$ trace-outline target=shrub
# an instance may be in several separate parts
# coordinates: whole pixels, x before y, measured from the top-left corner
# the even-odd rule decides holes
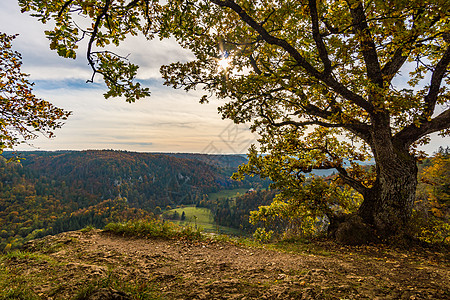
[[[428,243],[450,245],[450,225],[448,221],[444,219],[435,216],[431,214],[426,211],[414,211],[411,220],[409,229],[411,235],[416,237],[420,240]]]
[[[272,230],[268,231],[267,232],[265,228],[258,227],[260,228],[257,228],[253,235],[254,239],[259,242],[262,243],[268,243],[272,240],[273,234],[274,233]]]
[[[201,229],[190,226],[183,227],[170,222],[164,222],[154,219],[149,220],[144,220],[130,221],[126,223],[110,223],[105,226],[106,231],[125,236],[149,237],[158,238],[166,238],[170,239],[175,238],[183,238],[192,240],[197,239],[202,239]]]

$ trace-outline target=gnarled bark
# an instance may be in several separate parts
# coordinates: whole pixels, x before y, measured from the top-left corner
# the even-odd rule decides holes
[[[354,228],[363,228],[359,221],[356,223],[354,216],[340,217],[335,220],[336,224],[332,224],[333,231],[332,236],[340,242],[350,244],[360,243],[372,241],[380,239],[385,240],[398,235],[402,235],[407,227],[412,212],[417,184],[417,173],[418,171],[416,159],[408,150],[404,143],[394,143],[388,126],[374,126],[371,132],[371,144],[376,164],[376,179],[371,188],[364,188],[359,190],[362,194],[364,199],[357,213],[363,223],[369,226],[372,230],[357,230],[360,236],[364,231],[369,236],[365,240],[358,236],[357,241],[353,241],[350,236],[355,234]],[[382,124],[384,119],[380,118],[373,123]],[[387,117],[384,122],[387,122]]]
[[[385,238],[402,233],[405,229],[410,219],[414,202],[417,183],[417,168],[414,158],[402,156],[398,157],[396,161],[382,160],[377,162],[381,170],[379,176],[373,187],[364,196],[364,200],[359,209],[358,214],[365,222],[373,227],[376,235]]]

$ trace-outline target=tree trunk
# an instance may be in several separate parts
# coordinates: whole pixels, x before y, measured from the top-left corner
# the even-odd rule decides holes
[[[356,215],[341,216],[331,221],[329,233],[339,242],[350,244],[358,244],[380,240],[386,240],[391,237],[401,235],[405,230],[410,219],[415,198],[418,170],[415,157],[408,152],[406,145],[393,145],[388,125],[382,128],[381,126],[372,132],[372,148],[376,165],[376,180],[371,188],[362,191],[363,201]]]
[[[358,215],[363,219],[366,224],[372,225],[375,230],[376,235],[385,238],[402,233],[408,223],[410,218],[415,197],[417,182],[417,167],[414,159],[399,159],[394,163],[389,163],[384,166],[386,170],[380,173],[378,178],[373,187],[364,196],[364,200],[358,211]],[[376,163],[383,164],[381,162]]]
[[[375,231],[376,235],[384,239],[396,235],[401,234],[405,229],[410,219],[415,198],[417,183],[417,175],[418,169],[415,157],[411,155],[404,145],[395,145],[391,143],[390,133],[384,134],[382,130],[376,130],[373,136],[374,143],[373,148],[375,156],[377,178],[372,188],[368,189],[364,195],[364,200],[358,211],[358,215],[363,219],[365,223],[371,225]]]

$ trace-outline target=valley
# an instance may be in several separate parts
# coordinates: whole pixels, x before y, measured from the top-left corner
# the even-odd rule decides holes
[[[18,248],[26,241],[44,236],[91,226],[102,228],[110,222],[124,222],[135,219],[142,219],[158,217],[169,209],[190,206],[190,210],[199,209],[194,215],[203,216],[200,212],[209,210],[211,216],[197,221],[206,231],[231,233],[238,234],[240,228],[219,221],[217,206],[229,197],[253,189],[263,189],[268,187],[269,182],[254,178],[242,181],[235,181],[229,178],[241,163],[245,163],[246,159],[242,156],[235,155],[180,154],[142,153],[106,150],[87,151],[27,152],[21,154],[20,162],[5,162],[14,154],[6,152],[0,162],[0,250]],[[247,209],[257,208],[253,206]]]

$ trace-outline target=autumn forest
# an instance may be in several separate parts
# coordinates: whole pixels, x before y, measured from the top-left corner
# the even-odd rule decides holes
[[[221,190],[239,187],[252,188],[262,188],[265,183],[260,180],[235,181],[229,178],[237,166],[245,161],[245,157],[234,155],[154,154],[112,151],[83,151],[81,152],[30,152],[22,154],[21,162],[8,162],[3,157],[0,163],[0,206],[1,248],[19,246],[26,240],[70,230],[75,230],[91,225],[101,228],[109,222],[152,217],[155,211],[159,212],[169,206],[192,204],[206,205],[207,194]],[[3,155],[8,157],[8,152]]]
[[[102,228],[108,223],[157,217],[167,209],[188,205],[211,209],[216,224],[238,229],[249,235],[257,230],[258,222],[250,222],[249,216],[261,207],[269,207],[277,193],[276,189],[269,190],[270,181],[248,176],[244,181],[237,181],[230,178],[240,164],[246,162],[246,157],[237,155],[174,154],[158,154],[127,152],[107,150],[89,151],[28,152],[21,154],[21,162],[6,162],[14,153],[5,153],[0,163],[0,219],[1,231],[0,250],[20,247],[24,242],[50,234],[81,229],[87,226]],[[445,241],[448,237],[448,178],[449,154],[447,149],[441,149],[433,158],[426,159],[420,166],[420,182],[418,190],[414,219],[423,239],[430,241]],[[232,199],[228,198],[218,199],[207,196],[220,191],[237,188],[254,191],[250,193],[244,193],[237,198]],[[282,219],[263,226],[269,228],[279,228],[281,233],[286,230]],[[325,182],[332,182],[337,176],[331,175],[327,177],[316,177]]]

